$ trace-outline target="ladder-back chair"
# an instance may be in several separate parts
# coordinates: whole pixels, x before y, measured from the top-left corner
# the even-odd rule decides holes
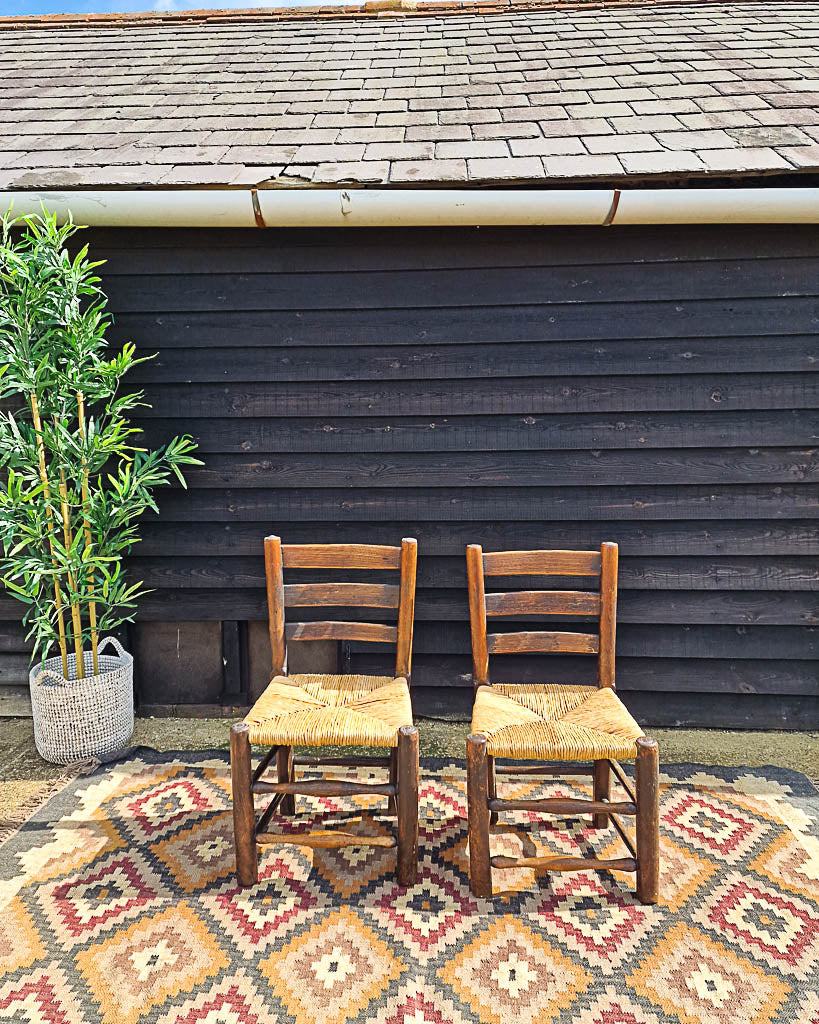
[[[417,550],[415,539],[404,539],[400,546],[348,544],[284,545],[273,535],[264,544],[273,679],[242,722],[231,729],[231,762],[236,860],[239,883],[245,887],[258,881],[258,844],[289,843],[315,847],[370,846],[397,847],[398,879],[401,885],[414,884],[417,868],[418,824],[418,734],[413,722],[409,685],[412,648]],[[293,834],[269,831],[273,812],[294,815],[297,794],[320,796],[379,795],[387,797],[389,810],[397,815],[397,838],[330,831]],[[287,642],[320,639],[393,643],[397,647],[394,676],[335,674],[287,675]],[[397,611],[397,625],[376,622],[330,621],[286,622],[286,609],[316,606],[385,609]],[[399,583],[284,583],[284,569],[398,570]],[[297,765],[311,766],[379,766],[389,770],[389,781],[381,784],[295,778]],[[349,745],[389,748],[385,757],[338,756],[294,758],[293,746]],[[254,771],[251,765],[251,744],[263,744],[270,748]],[[271,795],[270,803],[257,820],[253,796]],[[276,778],[271,780],[263,774],[275,760]]]
[[[474,683],[476,688],[470,737],[467,741],[467,775],[471,890],[477,897],[492,894],[492,867],[534,867],[552,871],[613,869],[637,872],[637,897],[644,903],[655,903],[659,892],[658,744],[644,734],[615,693],[615,648],[618,546],[605,542],[599,551],[517,551],[484,553],[479,545],[467,546],[467,561]],[[604,828],[611,820],[631,856],[614,859],[556,856],[515,858],[489,855],[490,828],[500,811],[527,810],[566,815],[591,814],[593,828]],[[489,656],[495,654],[560,652],[597,656],[597,685],[489,683]],[[594,799],[503,800],[497,794],[497,775],[522,773],[537,775],[592,775]],[[487,633],[487,616],[535,616],[589,617],[597,620],[598,632],[531,631]],[[595,576],[600,584],[597,590],[522,590],[500,593],[485,593],[486,576]],[[592,761],[593,765],[495,765],[496,758],[565,762]],[[610,801],[611,771],[629,795],[627,801]],[[636,777],[634,789],[617,759],[635,759]],[[622,816],[636,816],[636,845],[622,824]]]

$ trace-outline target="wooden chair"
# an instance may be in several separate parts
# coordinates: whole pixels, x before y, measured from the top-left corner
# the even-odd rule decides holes
[[[418,734],[414,726],[409,689],[414,611],[417,541],[404,538],[400,547],[361,544],[285,545],[274,535],[264,541],[273,679],[243,721],[231,729],[231,760],[235,845],[238,882],[245,887],[258,881],[258,844],[287,843],[316,847],[369,846],[397,847],[398,883],[409,886],[416,880],[418,836]],[[296,794],[320,796],[386,795],[391,813],[397,813],[397,841],[389,836],[368,837],[336,831],[288,834],[267,831],[273,813],[294,814]],[[396,644],[395,676],[337,675],[287,675],[287,641],[337,639]],[[285,624],[285,608],[310,606],[397,609],[397,625],[369,622],[328,621]],[[400,584],[318,583],[284,584],[283,569],[400,570]],[[378,784],[325,780],[296,780],[294,768],[298,765],[380,766],[389,770],[389,782]],[[345,756],[293,758],[293,745],[317,746],[327,744],[346,746],[364,745],[389,748],[389,754],[378,758]],[[251,743],[271,747],[255,770],[251,766]],[[253,796],[272,795],[269,805],[256,820]],[[275,758],[276,779],[263,776]]]
[[[616,869],[637,872],[637,897],[646,905],[657,902],[659,861],[658,744],[644,734],[615,693],[615,639],[618,547],[605,542],[599,551],[528,551],[483,553],[479,544],[467,547],[467,560],[475,697],[471,730],[467,743],[467,779],[471,889],[477,897],[492,894],[492,867],[538,867],[551,871]],[[631,856],[609,860],[584,857],[489,857],[490,826],[503,810],[531,810],[570,815],[592,813],[594,828],[604,828],[610,819]],[[567,652],[597,656],[597,686],[549,684],[489,684],[489,654]],[[593,799],[506,800],[498,798],[496,775],[512,774],[593,776]],[[487,634],[487,616],[527,616],[531,615],[586,616],[598,619],[598,634],[530,631]],[[485,594],[485,577],[524,575],[599,577],[599,591],[543,590]],[[557,762],[593,761],[593,766],[546,764],[496,767],[496,757]],[[610,801],[610,774],[612,770],[628,795],[628,801]],[[636,781],[634,790],[616,759],[636,759]],[[636,815],[636,847],[621,822],[620,815]]]

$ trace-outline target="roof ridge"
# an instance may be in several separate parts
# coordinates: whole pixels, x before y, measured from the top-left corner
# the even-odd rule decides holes
[[[48,28],[130,27],[213,24],[243,24],[268,21],[365,20],[393,17],[410,17],[448,15],[485,15],[546,10],[606,10],[624,8],[691,6],[692,0],[367,0],[362,4],[327,5],[300,7],[221,9],[207,9],[172,11],[119,12],[96,14],[56,14],[48,15],[0,16],[0,30],[30,30]],[[696,0],[696,6],[743,6],[769,2],[769,0]],[[810,4],[816,0],[787,0],[788,4],[800,3]]]

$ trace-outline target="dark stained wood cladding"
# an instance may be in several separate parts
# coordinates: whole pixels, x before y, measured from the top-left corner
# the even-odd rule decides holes
[[[214,676],[222,675],[222,702],[234,704],[248,665],[246,624],[265,618],[263,536],[277,532],[286,543],[398,543],[404,535],[420,540],[413,677],[417,712],[465,715],[471,693],[464,545],[472,541],[492,549],[595,548],[605,539],[621,545],[617,689],[642,720],[656,724],[810,727],[818,725],[819,507],[819,237],[812,227],[683,227],[679,228],[284,231],[88,231],[116,316],[114,337],[159,355],[131,375],[154,407],[140,416],[149,443],[189,430],[198,438],[207,466],[190,475],[190,490],[160,493],[161,516],[148,521],[131,566],[154,592],[144,599],[135,633],[140,650],[172,640],[174,622],[208,625],[208,656],[232,662],[226,667],[170,658],[139,676],[145,705],[218,702]],[[593,657],[498,655],[492,665],[494,678],[593,680]],[[0,682],[24,683],[23,642],[14,601],[0,600]],[[356,671],[391,671],[387,647],[351,641],[345,654]],[[492,620],[500,631],[588,629],[588,620]],[[312,583],[328,573],[288,570],[288,583]],[[553,580],[555,589],[583,589],[582,577]],[[305,621],[328,617],[324,609],[298,609]],[[373,576],[349,573],[343,579],[358,583]]]

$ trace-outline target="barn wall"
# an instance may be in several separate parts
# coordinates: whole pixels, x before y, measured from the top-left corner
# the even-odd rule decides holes
[[[274,530],[290,541],[394,541],[413,534],[420,543],[414,682],[418,712],[464,713],[472,697],[463,548],[471,540],[498,547],[621,545],[618,689],[641,719],[656,724],[804,727],[817,725],[817,502],[819,238],[814,228],[734,228],[340,231],[88,231],[93,254],[109,261],[102,273],[116,318],[114,337],[160,355],[132,375],[154,407],[141,418],[151,443],[188,430],[198,438],[206,467],[190,474],[190,489],[161,493],[161,517],[148,522],[132,569],[152,589],[129,640],[140,656],[140,697],[146,705],[246,703],[267,673],[261,538]],[[0,680],[12,686],[25,681],[20,628],[7,621],[0,632]],[[521,656],[496,660],[494,678],[543,679],[543,662]],[[584,679],[594,669],[585,658],[547,661],[549,678]],[[383,652],[353,648],[345,652],[354,668],[377,671],[388,667]],[[13,620],[18,607],[5,599],[0,616]]]

